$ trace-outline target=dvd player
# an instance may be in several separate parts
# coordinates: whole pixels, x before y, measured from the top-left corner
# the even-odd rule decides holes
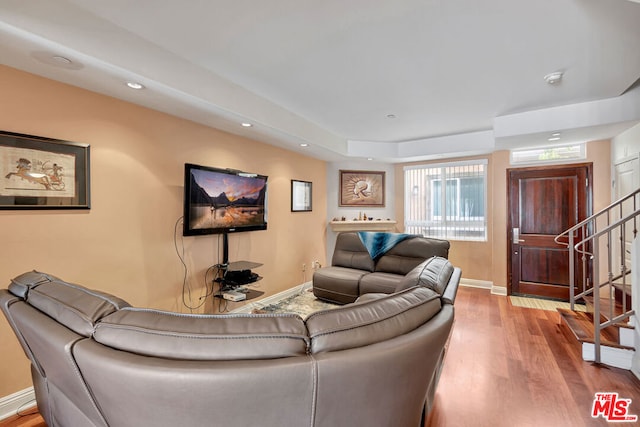
[[[233,301],[233,302],[242,301],[246,299],[246,295],[245,293],[232,290],[228,291],[226,291],[222,293],[222,297],[226,300]]]

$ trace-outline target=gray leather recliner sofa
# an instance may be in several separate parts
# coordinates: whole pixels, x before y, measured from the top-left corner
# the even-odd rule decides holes
[[[442,298],[436,286],[415,286],[390,295],[372,295],[357,303],[313,314],[305,320],[294,314],[194,315],[131,307],[122,299],[67,282],[46,274],[33,271],[14,278],[7,289],[0,290],[0,306],[32,364],[32,374],[39,410],[49,426],[198,426],[202,425],[237,426],[391,426],[417,426],[423,424],[431,406],[454,316],[453,299]],[[429,278],[416,276],[414,282]]]
[[[419,276],[424,268],[424,262],[436,256],[435,263],[429,263],[430,275],[436,275],[441,287],[457,288],[461,273],[460,269],[453,266],[447,261],[450,243],[444,240],[422,237],[414,237],[402,241],[374,260],[356,232],[343,232],[338,235],[330,267],[321,268],[314,273],[312,281],[314,295],[321,299],[341,304],[354,302],[359,296],[370,293],[392,293],[407,287],[405,276]]]

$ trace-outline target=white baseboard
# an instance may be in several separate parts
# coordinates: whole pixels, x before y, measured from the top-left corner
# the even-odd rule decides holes
[[[631,370],[633,358],[635,351],[631,350],[617,348],[601,345],[600,349],[601,355],[600,354],[601,363],[622,369]],[[582,348],[582,358],[586,361],[595,361],[595,345],[592,343],[583,343]]]
[[[4,397],[0,398],[0,421],[18,414],[19,410],[21,412],[36,406],[34,387],[30,387],[25,389]]]
[[[507,295],[507,291],[506,287],[496,286],[490,281],[479,280],[466,278],[462,277],[460,281],[460,286],[476,288],[491,290],[491,294],[496,295],[505,296]]]
[[[491,290],[491,294],[496,295],[503,296],[507,296],[507,288],[503,286],[492,286]]]

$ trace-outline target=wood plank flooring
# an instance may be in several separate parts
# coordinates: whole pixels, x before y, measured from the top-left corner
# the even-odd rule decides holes
[[[631,425],[627,423],[608,423],[602,418],[592,419],[591,412],[595,392],[618,392],[621,398],[632,399],[629,414],[640,415],[640,381],[629,371],[592,364],[581,359],[581,349],[576,340],[560,322],[557,312],[511,306],[508,298],[492,295],[486,290],[460,287],[455,304],[456,319],[436,396],[435,404],[428,423],[429,427],[453,426],[458,427],[527,427]]]
[[[562,309],[557,310],[567,326],[573,333],[576,338],[579,342],[595,343],[594,316],[592,312],[578,312]],[[601,344],[611,347],[633,350],[633,347],[624,346],[619,344],[620,329],[621,325],[613,325],[601,330],[600,335]],[[601,315],[600,322],[603,323],[608,319]]]
[[[455,305],[456,319],[436,397],[434,407],[428,422],[428,427],[561,427],[635,425],[627,423],[608,423],[603,418],[591,419],[591,410],[594,394],[603,391],[618,392],[621,398],[632,399],[629,413],[640,416],[640,381],[628,371],[591,364],[582,360],[579,344],[559,321],[559,313],[512,306],[507,297],[493,296],[486,290],[460,287]],[[38,415],[0,422],[0,427],[46,427]]]
[[[28,410],[23,414],[14,416],[0,422],[0,426],[5,427],[47,427],[43,419],[40,415],[35,408],[32,410]]]

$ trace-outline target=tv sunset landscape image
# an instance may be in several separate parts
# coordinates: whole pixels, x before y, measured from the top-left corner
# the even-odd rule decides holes
[[[198,234],[197,230],[214,232],[237,231],[244,229],[262,229],[266,227],[266,177],[252,174],[237,174],[211,168],[195,168],[189,168],[188,203],[188,228]]]

